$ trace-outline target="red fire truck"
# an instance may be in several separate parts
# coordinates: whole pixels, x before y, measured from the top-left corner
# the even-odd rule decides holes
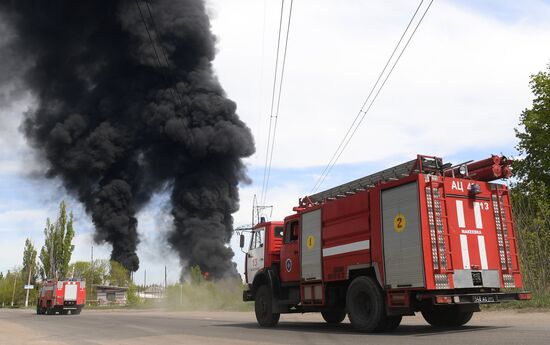
[[[61,280],[53,279],[45,281],[42,285],[37,302],[37,314],[45,314],[52,315],[57,313],[66,315],[70,312],[72,315],[79,314],[83,308],[86,302],[86,294],[85,281],[77,280]]]
[[[293,214],[280,221],[261,222],[254,226],[245,265],[247,287],[243,294],[243,301],[255,301],[255,312],[259,326],[268,327],[277,325],[281,313],[320,312],[327,323],[339,323],[348,315],[350,322],[357,330],[365,332],[390,331],[399,326],[403,316],[421,312],[426,321],[434,326],[456,327],[466,324],[481,305],[511,300],[524,300],[532,298],[530,292],[503,292],[504,288],[522,289],[522,284],[508,189],[505,185],[490,182],[510,175],[509,162],[503,157],[494,156],[489,159],[452,166],[435,157],[419,155],[414,160],[301,199]],[[241,247],[245,240],[241,234]]]

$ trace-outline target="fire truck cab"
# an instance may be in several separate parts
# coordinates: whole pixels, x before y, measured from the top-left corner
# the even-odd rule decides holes
[[[390,331],[398,327],[403,317],[421,312],[426,321],[433,326],[457,327],[466,324],[482,304],[499,303],[503,301],[531,299],[529,292],[502,292],[504,288],[523,288],[507,186],[488,182],[501,177],[503,171],[509,172],[508,166],[488,169],[497,159],[482,163],[476,162],[464,167],[453,167],[436,157],[419,155],[416,159],[377,173],[302,199],[294,214],[285,218],[283,222],[262,222],[253,227],[250,245],[246,260],[246,289],[243,294],[243,301],[255,301],[255,314],[260,326],[269,327],[277,324],[281,313],[320,312],[327,323],[340,323],[347,315],[355,329],[365,332]]]
[[[43,314],[52,315],[57,313],[65,315],[69,314],[69,312],[73,315],[81,314],[80,313],[86,302],[86,290],[85,281],[77,280],[62,280],[52,279],[46,281],[42,284],[37,302],[37,314]]]

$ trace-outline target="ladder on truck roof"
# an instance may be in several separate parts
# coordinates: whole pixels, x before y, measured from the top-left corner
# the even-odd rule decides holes
[[[443,168],[442,159],[437,157],[431,156],[418,155],[416,159],[395,166],[381,171],[355,180],[306,197],[300,201],[301,206],[316,204],[321,203],[326,200],[334,200],[338,198],[342,198],[349,195],[372,188],[378,184],[398,179],[409,176],[413,174],[424,173],[441,173]]]

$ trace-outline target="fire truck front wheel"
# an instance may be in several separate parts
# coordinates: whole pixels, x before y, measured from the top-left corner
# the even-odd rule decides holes
[[[425,320],[431,325],[435,327],[457,327],[462,326],[469,322],[473,315],[473,311],[459,311],[453,308],[446,308],[444,309],[423,310],[422,314]]]
[[[272,297],[270,289],[267,285],[261,285],[258,289],[256,293],[255,300],[255,313],[257,321],[261,327],[274,327],[278,322],[280,317],[280,313],[273,313],[272,308]]]
[[[381,330],[386,320],[384,299],[382,292],[377,283],[372,277],[361,276],[354,279],[348,288],[346,299],[346,308],[352,326],[359,331],[364,332],[372,332]]]

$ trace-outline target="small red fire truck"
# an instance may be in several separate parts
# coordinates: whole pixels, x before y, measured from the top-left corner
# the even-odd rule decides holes
[[[530,292],[503,292],[504,288],[522,289],[522,285],[508,188],[504,185],[490,182],[510,175],[510,161],[498,156],[477,162],[469,162],[455,166],[444,164],[441,158],[419,155],[414,160],[301,199],[293,214],[280,221],[261,222],[254,226],[245,265],[247,287],[243,294],[243,301],[255,301],[255,313],[259,325],[265,327],[276,326],[281,313],[320,312],[327,323],[339,323],[348,315],[350,322],[357,330],[365,332],[390,331],[399,326],[403,316],[421,312],[426,321],[434,326],[456,327],[466,324],[482,304],[498,303],[502,301],[531,299]],[[245,240],[241,234],[241,247]]]
[[[70,312],[72,315],[79,314],[83,308],[86,302],[86,292],[85,281],[77,280],[62,280],[52,279],[45,281],[42,285],[37,302],[37,314],[45,314],[52,315],[57,313],[66,315]]]

